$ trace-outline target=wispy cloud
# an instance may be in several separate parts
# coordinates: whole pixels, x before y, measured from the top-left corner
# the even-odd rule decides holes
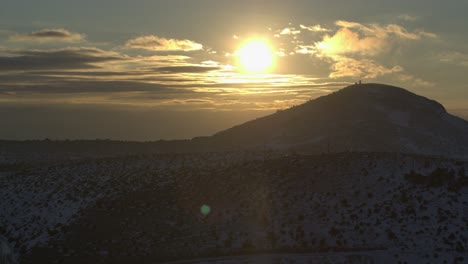
[[[370,79],[389,74],[404,71],[403,67],[399,66],[387,67],[381,65],[377,63],[373,60],[367,59],[362,59],[358,60],[353,58],[345,57],[338,57],[332,66],[332,72],[329,76],[333,78],[344,77],[358,77],[363,78]]]
[[[292,28],[286,28],[282,29],[279,33],[279,35],[296,35],[301,33],[301,31],[291,27]]]
[[[41,29],[43,30],[35,31],[30,33],[22,34],[16,34],[12,35],[9,39],[10,41],[21,42],[77,42],[84,41],[86,37],[84,34],[77,33],[69,31],[65,29]]]
[[[402,14],[397,17],[400,19],[406,21],[414,21],[418,20],[418,17],[407,14]]]
[[[148,36],[143,36],[128,40],[125,45],[126,47],[131,48],[142,49],[154,51],[190,51],[199,50],[203,49],[203,45],[194,41],[186,39],[171,39],[150,35]]]
[[[426,32],[420,29],[410,32],[402,26],[395,24],[381,25],[376,23],[368,24],[361,24],[361,23],[339,20],[335,24],[343,28],[351,28],[359,31],[366,36],[373,36],[377,38],[385,38],[387,39],[393,36],[399,37],[403,39],[418,40],[424,37],[437,37],[435,33]]]
[[[468,54],[463,53],[454,51],[447,51],[449,52],[444,52],[438,55],[437,58],[440,62],[441,62],[458,65],[468,67]]]
[[[189,66],[172,66],[160,67],[154,68],[155,71],[165,73],[201,73],[218,70],[222,69],[219,67],[199,66],[195,65],[191,65]]]
[[[144,64],[154,64],[154,63],[166,65],[175,65],[186,64],[189,59],[191,59],[191,57],[182,55],[155,55],[151,56],[143,56],[133,57],[132,60]]]
[[[319,24],[310,26],[306,26],[302,24],[300,26],[301,29],[304,29],[308,31],[315,32],[328,32],[332,30],[325,28],[324,28],[320,25]]]
[[[430,82],[417,77],[409,74],[400,74],[398,77],[398,79],[404,82],[408,82],[412,84],[413,86],[428,87],[434,87],[435,85],[435,83]]]

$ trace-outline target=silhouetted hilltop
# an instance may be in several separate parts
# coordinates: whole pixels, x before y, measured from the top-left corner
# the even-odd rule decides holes
[[[395,151],[434,154],[453,155],[465,155],[468,151],[465,147],[468,143],[468,122],[462,119],[449,114],[440,103],[415,94],[401,88],[382,84],[361,84],[349,86],[339,91],[316,99],[295,107],[261,118],[257,119],[215,134],[210,140],[216,141],[216,145],[234,149],[255,148],[293,149],[307,152],[352,151]]]

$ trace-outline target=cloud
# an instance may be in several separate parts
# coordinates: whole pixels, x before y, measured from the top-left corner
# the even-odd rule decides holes
[[[421,37],[432,38],[437,38],[438,36],[434,33],[422,31],[420,31],[418,32]]]
[[[332,70],[330,77],[334,78],[343,77],[356,77],[370,79],[389,74],[404,71],[403,67],[399,66],[394,66],[390,68],[380,65],[372,60],[366,59],[362,59],[358,60],[353,58],[345,57],[339,57],[334,63],[331,68]]]
[[[198,66],[168,66],[166,67],[160,67],[154,68],[155,71],[163,73],[203,73],[211,71],[219,70],[222,68],[218,67]]]
[[[414,21],[418,20],[418,17],[407,14],[402,14],[397,17],[400,19],[406,21]]]
[[[154,55],[150,56],[139,56],[131,58],[133,59],[133,60],[143,64],[152,64],[156,63],[160,64],[169,65],[177,64],[186,63],[187,60],[191,59],[191,57],[182,55]]]
[[[283,29],[276,31],[278,33],[273,36],[278,37],[279,37],[282,35],[297,35],[301,34],[301,30],[297,29],[294,27],[287,27]],[[319,24],[311,26],[306,26],[302,24],[300,24],[300,27],[301,29],[313,32],[327,32],[331,31],[331,30],[324,28],[320,25]]]
[[[324,28],[320,25],[319,24],[311,26],[306,26],[301,24],[300,26],[302,30],[303,29],[313,32],[327,32],[331,31],[331,30]]]
[[[379,53],[386,47],[386,43],[385,38],[373,37],[361,37],[358,33],[353,31],[346,27],[343,27],[336,32],[333,36],[326,35],[321,42],[316,43],[316,48],[319,53],[328,56],[348,54],[356,53],[372,55]]]
[[[185,93],[190,93],[190,90],[172,89],[163,84],[155,83],[147,83],[135,81],[109,81],[87,80],[69,80],[65,82],[53,82],[45,84],[34,84],[34,83],[25,85],[17,86],[6,85],[0,84],[0,92],[6,92],[25,93],[42,95],[51,94],[70,94],[95,93],[131,92],[135,93],[142,92],[153,92],[161,95],[164,94],[169,94],[171,95]]]
[[[85,69],[100,68],[95,64],[112,61],[125,60],[126,58],[116,53],[102,50],[96,48],[83,47],[79,48],[70,48],[55,50],[4,50],[0,53],[4,54],[0,58],[0,71],[21,71],[36,70],[65,69]]]
[[[389,24],[385,26],[381,25],[375,23],[366,25],[360,23],[341,20],[335,22],[336,25],[345,28],[351,28],[359,31],[369,38],[369,36],[381,39],[386,39],[397,36],[403,39],[418,40],[422,39],[424,37],[438,37],[433,33],[426,32],[420,29],[410,33],[407,29],[402,26],[395,24]]]
[[[450,52],[445,52],[438,55],[437,58],[440,62],[441,62],[458,65],[468,67],[468,54],[463,53],[454,51],[448,51]]]
[[[414,86],[429,87],[434,87],[435,85],[435,83],[429,82],[422,79],[409,74],[400,74],[398,77],[399,80],[405,82],[407,82]]]
[[[325,35],[322,41],[316,43],[317,49],[326,55],[339,55],[355,53],[375,55],[389,48],[393,41],[404,40],[420,40],[423,38],[436,38],[437,36],[433,33],[427,32],[420,30],[414,32],[410,32],[402,26],[394,24],[391,24],[384,26],[377,24],[366,25],[359,23],[339,20],[335,24],[341,28],[333,35]]]
[[[149,35],[128,40],[125,45],[125,46],[129,48],[142,49],[154,51],[192,51],[199,50],[203,49],[203,45],[190,40],[185,39],[181,40],[177,39],[169,39],[156,36],[152,35]]]
[[[316,52],[315,46],[313,45],[299,45],[295,48],[294,52],[297,54],[315,54]]]
[[[383,25],[377,24],[363,24],[356,22],[340,20],[334,23],[340,27],[333,35],[325,35],[321,41],[316,42],[313,48],[309,48],[306,50],[314,50],[317,57],[327,60],[332,61],[332,72],[329,77],[344,77],[348,76],[353,77],[374,78],[384,75],[403,71],[402,67],[398,65],[387,67],[379,64],[373,59],[376,57],[386,53],[396,46],[396,44],[401,45],[401,41],[416,41],[425,38],[436,38],[437,36],[433,33],[417,30],[411,32],[402,26],[394,24]]]
[[[284,29],[280,31],[279,35],[296,35],[301,33],[301,31],[299,30],[294,29],[296,28],[284,28]]]
[[[10,41],[23,42],[77,42],[84,41],[86,36],[83,34],[73,32],[63,29],[42,29],[42,30],[31,32],[33,33],[19,34],[15,34],[9,38]]]

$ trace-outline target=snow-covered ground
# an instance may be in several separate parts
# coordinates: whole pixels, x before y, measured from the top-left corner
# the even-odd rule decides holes
[[[345,261],[349,258],[370,259],[376,263],[419,262],[462,262],[467,259],[468,194],[466,178],[468,167],[466,162],[443,158],[393,153],[345,153],[309,156],[264,151],[192,154],[139,155],[110,158],[91,158],[20,166],[4,172],[0,180],[0,221],[2,230],[24,254],[35,248],[48,247],[75,257],[85,252],[111,259],[129,256],[146,256],[157,259],[193,259],[206,256],[217,256],[258,252],[280,252],[280,255],[267,255],[282,263],[312,263],[323,256]],[[224,263],[235,263],[239,260],[255,263],[255,257],[237,257]],[[209,205],[211,210],[207,217],[200,213],[200,206]],[[323,254],[329,251],[348,252],[344,253]],[[79,244],[82,239],[88,242]]]
[[[31,159],[32,166],[25,164],[0,173],[0,226],[8,236],[14,239],[25,252],[35,246],[46,245],[50,238],[54,236],[60,236],[62,229],[78,218],[82,209],[92,206],[98,199],[111,199],[129,191],[135,191],[149,182],[162,186],[167,182],[173,180],[175,176],[173,172],[183,167],[203,166],[207,167],[220,166],[220,168],[229,164],[239,162],[243,159],[260,158],[253,154],[247,153],[243,154],[226,154],[221,156],[217,154],[183,155],[166,155],[132,156],[113,158],[104,158],[57,162],[55,159],[48,164],[49,157],[45,156],[38,167],[36,159]],[[6,164],[15,164],[16,161]]]

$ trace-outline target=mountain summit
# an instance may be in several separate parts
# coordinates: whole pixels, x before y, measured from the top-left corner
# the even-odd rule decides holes
[[[331,94],[317,98],[301,105],[285,110],[281,110],[274,114],[248,122],[220,132],[211,137],[194,139],[195,142],[205,142],[224,149],[250,149],[254,148],[277,149],[289,149],[311,153],[353,151],[371,151],[404,152],[450,156],[466,156],[468,152],[468,122],[448,113],[440,103],[415,94],[401,88],[382,84],[369,83],[351,85]]]

